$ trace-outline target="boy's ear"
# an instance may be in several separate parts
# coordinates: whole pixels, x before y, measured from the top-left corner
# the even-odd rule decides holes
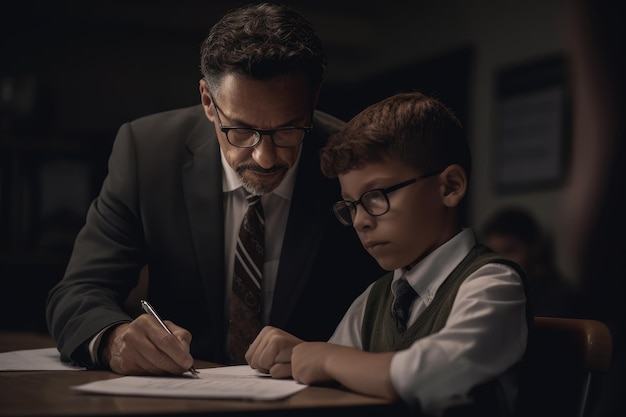
[[[466,194],[468,185],[468,179],[464,168],[457,164],[452,164],[447,167],[440,175],[442,195],[442,200],[445,206],[450,207],[454,207],[458,206]]]

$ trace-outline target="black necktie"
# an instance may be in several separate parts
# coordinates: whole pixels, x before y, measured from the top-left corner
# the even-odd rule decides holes
[[[262,299],[261,295],[262,275],[264,260],[264,216],[260,196],[250,194],[246,197],[249,205],[242,222],[236,246],[232,291],[230,305],[229,335],[230,355],[233,364],[245,364],[245,353],[251,343],[261,329],[261,309]]]
[[[417,297],[417,293],[410,285],[405,278],[401,278],[396,285],[396,294],[392,308],[392,317],[396,320],[398,332],[404,332],[407,327],[407,323],[409,316],[409,311],[413,300]]]

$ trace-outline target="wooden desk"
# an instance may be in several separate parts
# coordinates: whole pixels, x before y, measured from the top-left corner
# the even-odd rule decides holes
[[[310,387],[284,400],[265,402],[122,396],[88,394],[74,391],[69,387],[97,380],[115,378],[121,376],[107,371],[10,371],[0,373],[0,416],[40,417],[45,416],[207,416],[299,416],[321,416],[348,415],[371,416],[408,415],[406,408],[400,404],[361,395],[340,389],[323,387]],[[0,333],[0,352],[55,346],[50,336],[29,333]],[[196,368],[207,367],[208,363],[197,361]]]

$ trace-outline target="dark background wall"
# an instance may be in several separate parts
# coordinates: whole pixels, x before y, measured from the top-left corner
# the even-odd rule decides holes
[[[107,159],[117,128],[125,122],[145,114],[198,103],[199,46],[212,24],[227,10],[247,1],[42,1],[28,0],[5,6],[0,18],[0,287],[0,328],[44,330],[43,307],[48,289],[61,278],[76,233],[84,221],[84,216],[105,175]],[[365,7],[362,1],[287,1],[312,20],[329,51],[329,78],[322,94],[320,108],[346,120],[371,103],[399,91],[419,90],[442,100],[454,110],[466,127],[469,139],[477,149],[475,159],[480,167],[490,140],[490,121],[483,118],[491,105],[491,78],[496,67],[554,50],[555,40],[548,28],[554,16],[544,16],[546,2],[533,1],[523,7],[531,16],[525,16],[489,0],[467,3],[459,0],[436,2],[388,1],[381,5]],[[501,200],[486,187],[477,186],[465,214],[469,223],[476,223]],[[553,195],[514,195],[516,199],[536,198],[538,212],[553,200]],[[522,24],[524,32],[504,22],[520,19],[527,22],[532,17],[535,27]],[[515,42],[502,42],[513,33]],[[553,0],[546,11],[553,11]],[[547,33],[547,40],[536,32]]]

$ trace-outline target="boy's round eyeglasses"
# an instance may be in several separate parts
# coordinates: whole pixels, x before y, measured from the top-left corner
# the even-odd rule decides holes
[[[335,203],[332,207],[333,212],[341,224],[345,226],[349,226],[353,224],[353,220],[356,213],[357,205],[362,205],[365,211],[372,216],[380,216],[388,212],[390,208],[388,194],[394,191],[402,188],[414,183],[441,173],[443,169],[436,171],[427,173],[386,188],[375,189],[364,192],[357,201],[342,200]]]
[[[263,130],[246,127],[223,126],[221,119],[219,115],[220,111],[212,94],[210,94],[216,113],[217,118],[221,131],[225,133],[227,140],[231,146],[242,148],[251,148],[256,146],[261,140],[264,135],[269,135],[274,146],[283,148],[296,147],[302,143],[306,133],[312,130],[313,126],[303,127],[282,127],[270,130]]]

